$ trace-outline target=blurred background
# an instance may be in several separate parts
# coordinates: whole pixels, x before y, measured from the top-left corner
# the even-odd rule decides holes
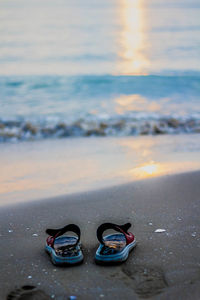
[[[75,136],[121,136],[147,134],[195,133],[200,131],[200,107],[199,103],[200,87],[200,0],[84,0],[28,0],[0,0],[0,142]]]
[[[21,201],[99,188],[154,176],[194,170],[200,168],[200,58],[200,0],[28,0],[0,0],[0,169],[1,203],[12,201]]]

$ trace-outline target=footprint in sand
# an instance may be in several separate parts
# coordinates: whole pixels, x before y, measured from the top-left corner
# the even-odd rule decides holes
[[[144,298],[148,298],[161,293],[164,288],[168,286],[166,281],[164,275],[163,271],[160,268],[156,267],[149,267],[138,265],[131,266],[127,265],[123,267],[122,271],[132,280],[133,286],[134,291],[141,297]]]
[[[48,300],[52,298],[46,294],[41,290],[37,289],[38,288],[30,285],[26,285],[14,290],[7,296],[7,300]]]

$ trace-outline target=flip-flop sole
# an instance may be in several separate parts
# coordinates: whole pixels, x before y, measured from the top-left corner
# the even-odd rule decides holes
[[[80,245],[77,245],[78,249],[78,254],[73,256],[74,255],[67,256],[66,254],[65,256],[57,255],[55,249],[50,246],[46,244],[45,249],[47,253],[51,256],[52,263],[55,265],[72,265],[77,264],[83,261],[83,254],[80,248]],[[75,244],[77,240],[77,237],[73,236],[67,236],[62,237],[59,237],[55,239],[54,246],[57,250],[58,249],[62,247],[69,246]]]
[[[136,245],[136,240],[133,241],[133,242],[125,246],[124,247],[122,250],[114,254],[102,254],[102,252],[104,245],[102,245],[101,243],[96,252],[95,259],[97,263],[115,263],[122,262],[126,261],[128,257],[130,252]],[[113,244],[115,241],[117,245],[118,242],[125,242],[125,238],[123,234],[111,234],[113,235],[108,235],[104,237],[104,241],[105,241],[107,245],[112,244]]]

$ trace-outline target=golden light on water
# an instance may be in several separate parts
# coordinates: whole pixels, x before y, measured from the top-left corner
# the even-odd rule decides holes
[[[158,166],[155,164],[148,164],[150,165],[146,165],[142,167],[140,167],[140,169],[143,173],[144,172],[149,175],[155,174],[157,169],[158,169]]]
[[[122,26],[123,28],[121,36],[121,43],[122,49],[120,55],[123,61],[120,65],[120,69],[121,73],[129,75],[145,75],[146,73],[145,69],[146,69],[149,63],[147,58],[145,57],[144,52],[145,47],[144,40],[144,17],[143,13],[144,11],[143,2],[140,0],[121,0],[120,5],[121,3],[121,11],[120,11]]]
[[[161,168],[160,164],[153,162],[155,161],[150,161],[150,162],[143,164],[130,170],[130,174],[135,177],[138,178],[144,178],[159,175],[161,172]]]
[[[146,110],[154,112],[161,110],[162,106],[164,106],[163,104],[164,100],[166,101],[165,99],[161,100],[160,102],[162,103],[158,103],[155,101],[149,101],[145,98],[138,94],[134,94],[132,95],[122,95],[119,97],[115,99],[116,107],[115,106],[115,111],[119,114],[123,114],[129,111],[135,111],[139,112],[142,111],[142,112]]]

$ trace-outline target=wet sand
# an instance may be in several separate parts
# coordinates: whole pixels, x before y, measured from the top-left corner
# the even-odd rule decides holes
[[[200,299],[200,221],[199,217],[200,211],[199,203],[200,199],[200,171],[176,175],[171,175],[153,178],[99,190],[38,201],[5,206],[0,209],[0,238],[1,242],[0,255],[0,264],[1,268],[0,277],[1,286],[0,293],[0,299],[6,299],[6,295],[15,288],[25,285],[37,286],[53,299],[66,299],[71,295],[75,295],[79,299],[137,299],[141,298],[158,299]],[[130,255],[128,261],[118,266],[100,266],[95,264],[94,257],[98,244],[96,236],[96,228],[104,221],[114,222],[120,224],[130,221],[133,225],[132,230],[138,242],[137,246]],[[54,267],[44,249],[46,235],[44,230],[48,227],[59,227],[69,223],[75,223],[80,226],[82,233],[81,237],[85,259],[83,264],[75,267]],[[160,233],[156,233],[155,229],[164,229],[167,231]]]
[[[23,142],[11,144],[9,143],[3,143],[0,147],[0,164],[1,168],[0,177],[0,206],[3,204],[31,201],[37,199],[51,198],[55,196],[68,195],[74,193],[95,190],[156,176],[160,176],[171,174],[200,170],[200,135],[196,134],[183,134],[179,135],[172,135],[125,137],[78,138],[74,139],[70,138],[65,139]]]

